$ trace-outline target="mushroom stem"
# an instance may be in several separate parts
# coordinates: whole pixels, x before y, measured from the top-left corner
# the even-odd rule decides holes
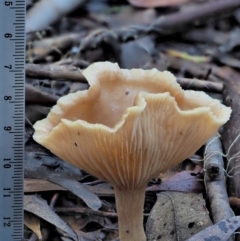
[[[143,227],[143,211],[145,196],[145,185],[144,188],[139,189],[135,190],[121,190],[115,187],[115,193],[117,212],[118,216],[119,232],[120,241],[146,241],[146,238]]]

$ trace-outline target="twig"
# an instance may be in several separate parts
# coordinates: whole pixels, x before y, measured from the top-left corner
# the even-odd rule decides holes
[[[171,29],[171,31],[178,32],[180,28],[184,26],[185,27],[190,24],[201,21],[205,21],[209,18],[215,16],[219,16],[219,14],[230,11],[236,10],[237,7],[240,7],[240,1],[238,0],[216,0],[218,1],[214,1],[208,2],[204,4],[199,4],[193,9],[191,11],[185,12],[184,11],[169,15],[165,17],[157,19],[150,27],[150,29],[154,30],[158,30],[167,29]]]
[[[29,77],[34,77],[40,79],[49,78],[47,79],[62,80],[76,82],[88,83],[87,82],[87,81],[83,75],[81,69],[77,68],[73,66],[65,65],[61,66],[53,65],[48,65],[30,64],[26,64],[26,75]],[[200,90],[204,90],[216,92],[221,92],[223,87],[224,86],[220,83],[216,83],[209,81],[193,79],[179,78],[177,78],[177,82],[184,88],[188,88]]]
[[[224,165],[222,155],[223,150],[218,135],[215,135],[206,143],[204,155],[204,166],[205,170],[204,179],[208,199],[210,204],[211,212],[213,218],[213,222],[216,223],[220,221],[234,216],[234,214],[229,204],[228,197],[226,190],[225,178],[224,173]],[[234,240],[233,238],[228,240]]]
[[[236,10],[236,8],[240,7],[240,0],[216,0],[218,1],[213,1],[203,4],[198,4],[195,8],[190,11],[181,11],[177,13],[171,14],[158,18],[154,23],[149,26],[138,25],[136,26],[130,26],[120,29],[110,31],[106,28],[106,34],[102,34],[101,38],[100,40],[98,35],[92,35],[92,39],[88,37],[87,38],[88,43],[87,46],[84,40],[80,46],[80,50],[85,51],[89,48],[91,48],[97,44],[101,45],[101,39],[102,41],[110,35],[114,36],[120,42],[124,42],[137,39],[146,35],[150,33],[156,33],[159,35],[168,35],[177,33],[182,31],[183,27],[185,28],[197,22],[204,22],[208,20],[208,18],[215,16],[219,17],[223,13],[230,11]]]
[[[214,82],[210,81],[194,79],[181,78],[177,78],[177,81],[183,88],[188,89],[201,90],[206,91],[210,91],[214,92],[221,93],[223,89],[223,84],[221,83]]]
[[[227,169],[232,171],[228,174],[232,176],[228,179],[228,188],[229,196],[234,196],[240,198],[240,187],[239,183],[240,179],[240,159],[239,152],[240,140],[239,136],[240,132],[239,126],[240,122],[239,118],[240,108],[239,102],[240,88],[240,84],[239,80],[240,76],[238,72],[235,71],[230,68],[225,68],[221,70],[223,71],[218,71],[218,74],[225,78],[225,84],[223,92],[223,100],[224,104],[232,108],[232,112],[230,120],[224,126],[224,130],[222,135],[224,147],[227,153],[228,165]]]
[[[29,40],[39,35],[40,40],[36,40],[30,43],[28,43],[28,49],[26,53],[26,56],[29,62],[33,61],[34,60],[42,60],[45,58],[54,51],[54,50],[59,52],[64,51],[71,48],[74,45],[79,45],[79,40],[83,37],[83,33],[79,34],[75,33],[71,33],[65,34],[58,36],[46,38],[41,38],[41,36],[39,32],[35,33],[32,33],[31,36],[28,35]]]
[[[77,82],[81,82],[85,83],[87,82],[85,78],[82,74],[82,72],[79,68],[72,66],[62,66],[50,65],[30,64],[26,64],[26,74],[28,77],[41,79],[48,78],[48,79],[61,80]]]
[[[57,96],[52,95],[45,93],[43,93],[36,88],[28,84],[27,83],[25,88],[26,90],[26,103],[29,104],[37,104],[47,106],[51,106],[55,105],[59,97]]]
[[[59,196],[59,193],[57,192],[55,192],[52,197],[50,201],[50,204],[49,205],[52,210],[53,210]]]
[[[111,218],[118,218],[117,213],[114,213],[102,211],[96,211],[89,208],[81,207],[63,207],[59,208],[55,208],[55,211],[61,213],[79,213],[87,215],[92,215],[104,217]],[[149,216],[149,214],[144,213],[143,215],[145,216]]]
[[[89,208],[81,207],[63,207],[59,208],[55,208],[55,211],[61,213],[79,213],[87,215],[92,215],[104,217],[113,218],[117,218],[117,213],[113,213],[101,211],[96,211]]]

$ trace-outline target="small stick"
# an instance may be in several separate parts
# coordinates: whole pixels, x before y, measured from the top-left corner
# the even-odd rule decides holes
[[[216,70],[216,74],[217,74],[224,79],[223,102],[226,106],[230,106],[232,108],[232,112],[230,120],[224,125],[224,129],[222,136],[224,148],[226,152],[226,156],[228,161],[226,171],[230,177],[228,180],[228,190],[229,196],[240,197],[240,187],[239,183],[240,179],[240,161],[239,148],[240,144],[239,125],[240,121],[239,117],[240,109],[239,101],[240,89],[240,84],[239,80],[240,76],[239,72],[236,71],[228,67],[223,67],[225,68],[220,68]]]
[[[26,67],[26,74],[28,77],[32,77],[40,79],[49,78],[47,79],[61,80],[65,80],[74,82],[78,82],[87,83],[87,81],[83,75],[82,74],[82,70],[76,67],[67,65],[60,65],[62,66],[54,65],[47,65],[31,64],[27,64]],[[224,86],[220,83],[214,83],[216,82],[194,79],[181,78],[177,78],[177,82],[184,88],[188,88],[200,90],[204,90],[221,93]]]
[[[116,218],[118,217],[117,213],[107,212],[98,210],[98,211],[93,210],[89,208],[83,207],[60,207],[53,209],[58,213],[79,213],[87,215],[93,215],[103,217],[112,218]],[[144,216],[148,217],[150,215],[145,213]]]
[[[128,26],[123,28],[118,29],[118,28],[111,31],[113,36],[120,42],[132,41],[152,33],[159,35],[170,35],[175,34],[182,31],[188,27],[194,26],[195,22],[201,23],[205,22],[210,18],[216,18],[220,16],[225,13],[230,13],[240,6],[240,0],[216,0],[201,4],[197,4],[191,11],[179,11],[176,13],[166,15],[158,18],[151,24],[147,26],[143,25]],[[92,43],[101,42],[98,35],[93,35],[92,38],[86,37],[87,41]],[[90,47],[92,45],[85,45],[85,41],[83,41],[80,46],[80,50],[81,49],[87,50],[86,46]],[[106,37],[106,35],[102,35],[102,41]]]
[[[57,96],[52,95],[45,93],[42,92],[33,86],[29,85],[31,84],[26,84],[25,90],[26,92],[26,100],[25,100],[27,104],[37,104],[47,106],[51,106],[55,105],[59,97]]]
[[[181,78],[177,78],[177,81],[183,88],[188,89],[198,90],[209,91],[220,93],[222,93],[223,88],[223,84],[221,83],[210,81],[195,79]]]
[[[117,218],[117,213],[106,212],[102,211],[96,211],[89,208],[81,207],[63,207],[59,208],[60,207],[54,209],[54,210],[59,213],[79,213],[87,215],[92,215],[104,217],[113,218]]]
[[[82,70],[74,66],[68,66],[70,65],[64,66],[49,65],[33,64],[26,64],[25,70],[28,77],[41,79],[48,78],[48,79],[61,80],[76,82],[81,82],[85,83],[87,82],[85,78],[82,74]]]
[[[223,152],[221,143],[218,135],[214,135],[206,144],[204,154],[204,169],[205,167],[204,179],[207,195],[210,205],[212,215],[214,224],[222,220],[235,216],[229,204],[228,197],[226,190],[226,182],[224,172],[224,165],[222,155]],[[234,241],[233,236],[227,241]]]

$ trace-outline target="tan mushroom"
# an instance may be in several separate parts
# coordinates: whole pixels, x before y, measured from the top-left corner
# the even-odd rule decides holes
[[[217,100],[213,99],[203,92],[191,91],[183,91],[171,73],[166,71],[134,69],[130,70],[122,69],[116,64],[108,62],[98,62],[88,67],[83,73],[89,82],[90,86],[88,90],[70,94],[59,99],[56,106],[54,106],[46,119],[39,121],[34,125],[35,131],[33,139],[64,160],[105,181],[109,182],[114,186],[119,224],[120,241],[146,241],[143,226],[143,210],[146,185],[151,179],[187,158],[203,145],[211,136],[217,132],[219,127],[227,122],[230,116],[231,109],[223,105]]]

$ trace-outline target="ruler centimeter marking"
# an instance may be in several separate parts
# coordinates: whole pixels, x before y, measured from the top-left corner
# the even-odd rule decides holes
[[[23,238],[23,196],[24,148],[24,144],[25,110],[25,8],[26,10],[25,0],[12,0],[10,1],[0,0],[0,241],[21,241]]]

